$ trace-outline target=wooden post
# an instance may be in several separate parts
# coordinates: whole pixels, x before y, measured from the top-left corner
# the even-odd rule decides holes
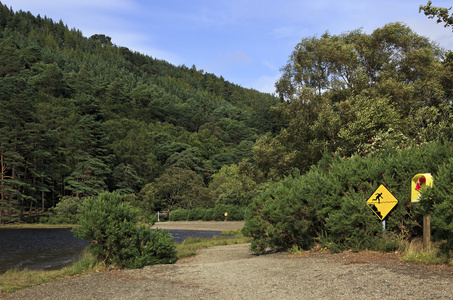
[[[428,249],[430,246],[430,226],[431,214],[430,214],[423,216],[423,245],[424,249]]]

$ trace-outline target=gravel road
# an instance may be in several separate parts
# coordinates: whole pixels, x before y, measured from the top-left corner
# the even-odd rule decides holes
[[[199,255],[187,259],[179,260],[176,264],[151,266],[136,270],[128,270],[105,272],[50,283],[19,291],[11,295],[9,299],[237,299],[426,299],[453,299],[453,274],[451,269],[432,266],[428,267],[399,261],[398,254],[383,254],[367,252],[356,253],[348,252],[338,254],[322,253],[308,253],[298,256],[279,253],[257,256],[250,253],[248,244],[218,246],[198,251]]]

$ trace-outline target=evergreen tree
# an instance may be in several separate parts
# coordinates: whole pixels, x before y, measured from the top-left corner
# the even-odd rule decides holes
[[[66,179],[67,187],[73,196],[88,196],[95,195],[101,191],[107,190],[107,178],[110,171],[110,152],[106,135],[101,125],[102,115],[95,99],[87,95],[80,95],[77,100],[82,117],[78,120],[74,134],[74,145],[73,162],[75,166],[70,176]]]

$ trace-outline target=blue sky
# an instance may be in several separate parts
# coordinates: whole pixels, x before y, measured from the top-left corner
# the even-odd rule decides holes
[[[333,35],[361,28],[368,33],[389,23],[398,21],[406,24],[419,34],[427,37],[447,49],[453,49],[453,32],[418,12],[420,4],[426,4],[427,0],[310,0],[136,0],[0,0],[1,3],[10,7],[15,11],[29,11],[34,15],[47,16],[57,22],[61,20],[70,27],[81,30],[84,36],[88,37],[94,34],[104,34],[110,36],[114,44],[178,65],[195,66],[244,87],[270,93],[274,92],[274,84],[280,76],[280,68],[284,66],[297,43],[306,37],[319,36],[328,31]],[[451,7],[453,4],[451,0],[433,0],[433,6]]]

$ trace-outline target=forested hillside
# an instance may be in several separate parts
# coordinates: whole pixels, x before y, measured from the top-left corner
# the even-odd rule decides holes
[[[187,208],[199,205],[206,206],[215,205],[218,199],[213,199],[208,189],[214,175],[225,165],[238,164],[243,158],[252,157],[252,147],[257,138],[267,132],[279,131],[271,116],[270,107],[278,102],[277,97],[241,87],[194,67],[174,66],[162,60],[131,51],[127,48],[115,45],[110,37],[100,34],[86,38],[78,29],[70,29],[63,23],[22,11],[15,12],[0,3],[0,86],[1,216],[2,222],[19,218],[24,212],[52,208],[63,199],[69,202],[107,190],[116,190],[145,209],[170,209],[176,204]]]
[[[296,45],[276,85],[279,98],[241,87],[194,67],[176,66],[114,44],[111,38],[101,34],[85,37],[76,29],[69,29],[63,23],[0,6],[0,80],[1,222],[20,220],[29,210],[36,214],[50,208],[58,215],[75,215],[85,198],[106,191],[115,191],[146,214],[167,209],[180,218],[210,219],[227,211],[243,219],[243,207],[248,205],[247,232],[255,238],[254,249],[260,252],[267,248],[310,247],[316,239],[342,247],[368,247],[381,228],[378,220],[370,221],[374,216],[365,205],[366,196],[381,182],[396,187],[400,202],[389,222],[390,231],[403,237],[419,235],[418,222],[405,187],[414,173],[437,172],[448,174],[453,125],[453,54],[414,32],[404,24],[394,23],[376,29],[370,34],[355,30],[338,35],[326,34],[304,38]],[[438,196],[440,214],[447,215],[451,199]],[[427,146],[426,150],[413,150]]]

